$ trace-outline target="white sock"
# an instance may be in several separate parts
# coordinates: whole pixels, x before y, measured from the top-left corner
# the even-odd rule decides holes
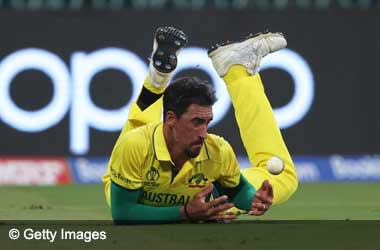
[[[169,81],[171,76],[171,73],[164,73],[160,72],[153,66],[152,61],[151,61],[149,65],[149,69],[150,83],[152,86],[158,89],[164,89]]]

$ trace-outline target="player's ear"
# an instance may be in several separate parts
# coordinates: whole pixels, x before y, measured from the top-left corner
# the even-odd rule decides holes
[[[167,111],[165,119],[165,123],[170,126],[172,126],[177,119],[177,118],[176,114],[172,111]]]

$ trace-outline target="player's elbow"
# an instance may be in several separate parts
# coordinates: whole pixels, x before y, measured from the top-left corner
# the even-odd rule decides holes
[[[113,206],[111,210],[112,218],[114,224],[118,225],[127,224],[131,224],[128,219],[128,216],[125,216],[125,211],[121,211],[124,210],[117,206]]]
[[[112,209],[112,219],[114,224],[117,225],[128,225],[145,224],[143,220],[136,218],[135,218],[128,213],[127,209]]]

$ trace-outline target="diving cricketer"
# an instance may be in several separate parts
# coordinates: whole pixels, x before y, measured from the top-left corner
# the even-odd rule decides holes
[[[212,106],[216,100],[215,93],[209,84],[195,77],[186,77],[175,80],[167,87],[171,75],[177,65],[177,55],[186,44],[188,39],[185,33],[172,27],[161,27],[155,33],[152,57],[149,66],[149,72],[138,99],[131,107],[127,121],[113,149],[107,171],[103,178],[107,202],[110,206],[113,220],[117,223],[164,223],[186,221],[194,222],[237,219],[237,215],[230,212],[233,207],[246,211],[252,215],[262,215],[274,204],[278,204],[288,199],[296,190],[298,183],[295,168],[274,118],[272,109],[265,95],[263,86],[257,71],[263,57],[286,46],[286,41],[281,33],[261,33],[249,36],[242,41],[215,46],[208,51],[216,72],[224,79],[231,97],[242,139],[253,167],[241,171],[232,148],[222,137],[208,133],[208,124],[213,119]],[[284,169],[280,175],[271,175],[265,166],[272,157],[278,158],[284,165]],[[164,121],[160,122],[162,113]]]

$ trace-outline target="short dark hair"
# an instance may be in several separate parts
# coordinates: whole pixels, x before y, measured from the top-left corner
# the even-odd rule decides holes
[[[200,79],[196,77],[183,77],[175,80],[168,86],[164,92],[163,99],[163,105],[164,119],[165,121],[167,111],[172,111],[179,118],[187,111],[188,107],[192,104],[196,104],[202,106],[211,106],[215,103],[217,99],[215,95],[215,90],[207,82]]]

